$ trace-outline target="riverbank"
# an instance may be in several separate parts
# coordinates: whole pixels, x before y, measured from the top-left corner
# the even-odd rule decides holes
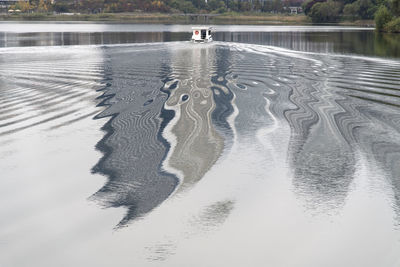
[[[23,13],[19,14],[0,14],[0,21],[81,21],[131,23],[154,23],[177,24],[183,23],[202,24],[241,24],[264,25],[272,24],[277,25],[308,25],[312,24],[310,18],[302,14],[295,15],[281,14],[259,13],[235,13],[213,14],[179,14],[157,13],[111,13],[89,14],[78,14],[28,13]],[[360,20],[356,21],[344,21],[339,23],[340,25],[357,26],[374,26],[374,22],[370,20]]]

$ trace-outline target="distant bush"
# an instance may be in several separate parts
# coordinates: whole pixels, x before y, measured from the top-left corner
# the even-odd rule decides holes
[[[388,9],[387,10],[386,6],[381,6],[375,14],[375,19],[376,29],[380,31],[384,30],[385,29],[385,25],[392,20],[392,16]]]
[[[373,19],[374,15],[374,14],[376,11],[376,5],[370,0],[357,0],[356,3],[358,3],[359,7],[358,13],[361,18],[364,19]]]
[[[183,0],[173,0],[171,3],[171,7],[175,9],[179,10],[185,13],[196,13],[197,9],[195,7],[192,2],[187,1]]]
[[[208,6],[206,7],[213,13],[223,13],[227,11],[227,9],[224,1],[218,0],[209,0],[207,3]]]
[[[359,15],[358,15],[360,7],[358,1],[357,1],[350,4],[346,4],[344,7],[343,12],[344,15],[354,20],[355,19],[359,18]]]
[[[353,19],[359,18],[364,19],[372,19],[377,9],[377,6],[370,0],[358,0],[352,3],[344,5],[343,13],[344,15]]]
[[[400,17],[397,18],[390,21],[384,26],[384,30],[388,32],[395,32],[400,33]]]
[[[325,0],[305,0],[307,1],[303,2],[302,7],[303,10],[306,15],[307,15],[311,12],[311,8],[317,3],[321,2],[325,2]],[[269,2],[268,0],[267,2]]]
[[[341,3],[329,0],[327,2],[321,3],[319,2],[313,5],[309,14],[309,15],[314,23],[319,23],[336,22],[338,19],[340,14],[341,8]]]
[[[56,2],[53,6],[53,10],[59,13],[65,13],[70,12],[70,7],[72,7],[68,4],[63,2]]]

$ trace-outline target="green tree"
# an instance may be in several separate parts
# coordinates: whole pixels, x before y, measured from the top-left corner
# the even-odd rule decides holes
[[[357,1],[359,4],[359,13],[358,11],[359,16],[363,19],[372,19],[376,10],[373,9],[374,5],[371,0],[357,0]]]
[[[385,27],[385,31],[390,32],[395,32],[400,33],[400,17],[396,17],[398,18],[393,19],[386,24]]]
[[[56,2],[53,6],[53,10],[60,13],[65,12],[69,12],[71,7],[70,5],[64,2]]]
[[[104,0],[83,0],[79,2],[79,8],[84,12],[93,13],[97,13],[102,11],[104,6]],[[39,0],[41,1],[43,0]]]
[[[187,1],[183,0],[174,0],[173,2],[172,0],[171,7],[172,7],[183,12],[184,13],[196,13],[197,11],[197,9],[195,7],[192,3],[192,2]]]
[[[380,31],[382,31],[387,23],[391,21],[392,20],[392,16],[386,7],[382,5],[375,14],[375,19],[376,29]]]
[[[316,23],[320,23],[335,22],[338,20],[340,14],[341,8],[341,3],[330,0],[326,1],[328,2],[321,3],[317,3],[313,5],[309,14],[312,20],[312,22]]]
[[[208,10],[211,11],[216,11],[220,8],[225,8],[225,3],[223,1],[219,0],[210,0],[207,2]]]
[[[343,9],[343,14],[348,17],[352,19],[356,19],[359,18],[359,14],[360,6],[358,2],[356,0],[356,2],[348,4],[345,5]]]
[[[377,9],[375,4],[370,0],[358,0],[354,2],[346,5],[345,6],[343,10],[343,14],[354,19],[357,18],[368,19],[372,19],[376,10]]]
[[[207,5],[205,1],[203,0],[191,0],[191,1],[195,8],[200,9],[206,9]]]
[[[311,8],[317,3],[321,2],[325,2],[325,0],[305,0],[307,1],[303,2],[302,7],[303,10],[306,15],[307,15],[311,12]]]

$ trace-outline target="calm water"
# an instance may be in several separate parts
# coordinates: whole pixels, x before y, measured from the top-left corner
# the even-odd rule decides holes
[[[235,26],[215,25],[214,40],[226,42],[235,42],[268,45],[301,51],[329,53],[357,54],[386,57],[400,57],[400,36],[396,34],[377,34],[370,28],[342,27],[328,26],[324,27],[308,26],[247,26],[239,25]],[[48,23],[44,24],[8,23],[0,23],[0,47],[31,46],[54,46],[77,45],[101,45],[158,42],[183,41],[191,39],[191,25],[112,24],[102,24]]]
[[[189,26],[74,24],[18,24],[0,23],[0,167],[2,171],[0,185],[0,266],[345,266],[398,267],[400,262],[400,81],[399,38],[394,35],[377,35],[370,29],[326,27],[219,26],[213,44],[194,44],[187,42]]]

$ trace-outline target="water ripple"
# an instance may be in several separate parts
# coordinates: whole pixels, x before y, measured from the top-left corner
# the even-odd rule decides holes
[[[396,61],[351,56],[304,53],[271,47],[231,43],[217,43],[197,46],[183,42],[175,43],[144,45],[97,47],[91,50],[82,48],[54,48],[46,52],[40,50],[36,54],[28,51],[21,54],[1,52],[1,61],[10,63],[1,65],[0,86],[0,136],[5,142],[15,134],[35,127],[46,130],[53,130],[92,116],[109,121],[103,126],[104,136],[96,146],[104,154],[92,170],[107,176],[108,180],[91,198],[108,207],[125,207],[128,211],[118,226],[123,226],[153,210],[173,195],[185,194],[198,184],[218,162],[224,160],[235,144],[252,145],[261,151],[262,144],[271,143],[268,153],[285,154],[287,162],[279,162],[290,170],[293,192],[308,210],[328,212],[342,209],[351,190],[360,157],[366,157],[372,165],[386,173],[385,180],[393,192],[395,205],[400,211],[400,112],[400,62]],[[260,134],[268,130],[282,131],[282,136],[291,136],[288,144],[275,139],[266,141],[272,135]],[[230,207],[221,222],[229,216]],[[100,88],[104,94],[97,99]],[[206,212],[205,218],[212,217]],[[46,53],[46,61],[41,58]]]
[[[1,86],[0,99],[1,108],[0,123],[0,136],[5,136],[37,126],[53,127],[72,123],[96,113],[98,109],[93,106],[93,102],[97,95],[96,91],[102,87],[103,71],[103,61],[97,49],[89,51],[83,49],[79,50],[80,58],[70,57],[68,50],[51,49],[46,54],[46,59],[43,59],[43,51],[39,50],[35,53],[19,56],[12,53],[0,53],[1,61],[9,63],[0,65],[1,74],[0,79]]]

